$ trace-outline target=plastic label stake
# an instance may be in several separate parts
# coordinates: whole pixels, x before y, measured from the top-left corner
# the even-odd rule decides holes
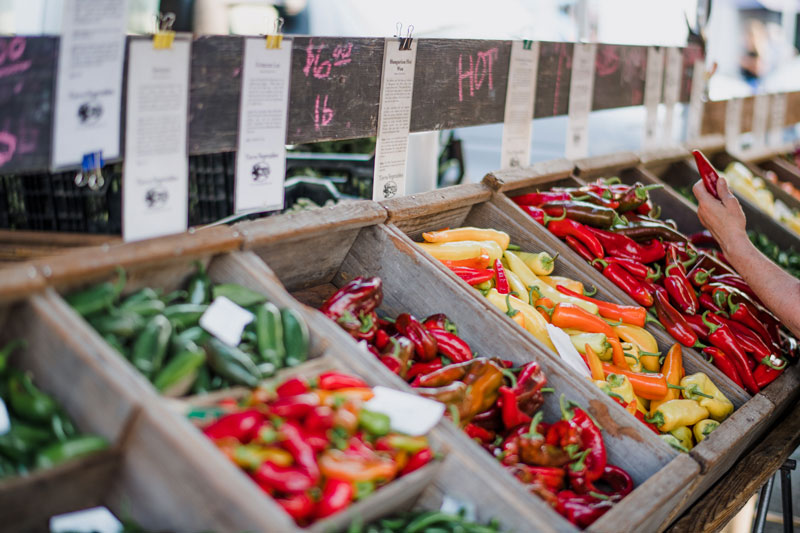
[[[752,123],[752,129],[751,127],[753,142],[751,148],[763,148],[766,144],[767,131],[770,109],[770,96],[766,94],[759,94],[755,96],[754,103]]]
[[[679,48],[671,47],[667,49],[664,87],[665,121],[663,127],[663,142],[667,145],[673,145],[673,129],[675,108],[680,96],[680,88],[682,65],[682,50]]]
[[[74,167],[80,164],[84,154],[101,151],[107,160],[120,157],[120,117],[127,16],[127,0],[64,0],[62,28],[57,69],[53,134],[52,169]]]
[[[695,60],[693,71],[692,82],[687,120],[687,141],[693,141],[700,137],[703,115],[703,109],[705,97],[706,75],[704,59]]]
[[[255,317],[251,312],[243,308],[224,296],[220,296],[211,303],[199,320],[199,325],[207,331],[229,346],[239,346],[244,329]]]
[[[368,410],[385,414],[390,418],[391,428],[395,431],[413,436],[419,436],[428,433],[438,422],[444,414],[445,404],[416,395],[376,385],[373,389],[374,396],[364,406]]]
[[[725,130],[724,134],[725,140],[726,150],[733,153],[740,151],[740,138],[742,119],[743,100],[740,98],[734,98],[726,101],[725,124]]]
[[[661,99],[664,74],[665,49],[661,47],[648,47],[644,96],[644,103],[646,114],[644,129],[643,148],[647,150],[655,148],[660,142],[660,134],[658,126],[658,110]]]
[[[408,145],[417,43],[408,38],[387,38],[385,42],[383,67],[381,85],[372,198],[377,201],[405,195],[407,149]]]
[[[779,93],[771,96],[769,125],[768,144],[771,146],[776,146],[783,143],[783,132],[785,127],[787,108],[787,95],[784,93]]]
[[[125,155],[123,171],[123,237],[126,242],[182,232],[188,227],[188,172],[187,133],[191,40],[177,37],[169,49],[156,49],[150,40],[132,40],[129,45]]]
[[[590,44],[576,43],[574,46],[571,77],[566,145],[565,155],[569,160],[588,156],[588,121],[593,99],[594,69],[597,45],[594,43]]]
[[[236,163],[235,212],[256,210],[261,211],[276,210],[284,207],[284,185],[286,161],[286,134],[291,71],[292,39],[284,38],[280,47],[266,48],[263,38],[245,38],[244,51],[237,154]]]
[[[530,161],[532,130],[539,52],[539,43],[527,41],[512,41],[505,106],[501,156],[501,168],[528,166]]]

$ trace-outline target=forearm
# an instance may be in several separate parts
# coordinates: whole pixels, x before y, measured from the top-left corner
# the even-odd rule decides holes
[[[726,257],[737,271],[759,297],[787,328],[796,335],[800,335],[800,315],[797,311],[797,303],[800,299],[800,281],[786,272],[762,254],[748,239],[732,239],[732,246],[726,247],[725,252]]]

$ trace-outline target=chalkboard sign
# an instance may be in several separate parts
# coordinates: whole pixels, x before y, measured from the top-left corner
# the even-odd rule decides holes
[[[679,101],[682,102],[688,102],[690,98],[695,61],[703,58],[702,49],[697,45],[691,44],[683,49],[683,63],[681,87]]]
[[[597,110],[642,105],[643,101],[646,69],[647,51],[646,47],[600,44],[597,49],[595,64],[595,72],[593,110]]]
[[[6,174],[47,169],[49,165],[52,124],[52,111],[58,40],[53,37],[0,37],[0,174]]]
[[[418,47],[415,73],[413,103],[411,118],[411,131],[429,131],[483,124],[503,122],[511,45],[510,41],[480,40],[424,39],[413,44]]]
[[[540,55],[538,67],[538,76],[536,92],[536,100],[534,108],[534,118],[541,118],[567,114],[573,50],[573,43],[542,42],[540,46]]]

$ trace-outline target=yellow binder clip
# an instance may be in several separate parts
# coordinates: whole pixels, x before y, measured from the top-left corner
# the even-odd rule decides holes
[[[175,13],[169,12],[165,14],[158,13],[157,18],[157,30],[154,35],[153,40],[153,45],[155,49],[171,49],[175,36],[175,31],[171,30],[176,18]]]
[[[281,47],[283,37],[282,30],[284,23],[284,19],[281,17],[274,21],[274,30],[272,34],[268,33],[266,36],[266,49],[280,49]]]

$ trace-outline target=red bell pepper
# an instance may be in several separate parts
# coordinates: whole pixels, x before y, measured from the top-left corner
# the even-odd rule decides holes
[[[440,312],[439,314],[435,314],[428,317],[423,321],[423,324],[427,330],[438,329],[443,330],[453,334],[458,335],[458,329],[454,323],[448,319],[446,315]]]
[[[320,500],[317,504],[315,511],[316,518],[324,518],[342,510],[349,506],[354,496],[354,488],[351,482],[330,478],[325,481]]]
[[[743,350],[740,348],[737,340],[728,326],[713,324],[706,319],[710,311],[705,311],[702,316],[703,322],[709,329],[709,341],[714,345],[730,356],[746,390],[752,394],[756,394],[760,390],[750,369],[747,357]]]
[[[702,152],[698,150],[693,150],[692,152],[699,172],[706,190],[715,198],[719,200],[720,198],[717,189],[717,183],[719,179],[719,175]]]
[[[594,257],[600,258],[604,256],[604,250],[602,245],[598,238],[593,234],[594,228],[589,227],[572,220],[566,219],[562,220],[552,220],[547,225],[547,229],[556,236],[560,238],[565,238],[570,235],[577,240],[587,248]]]
[[[649,307],[653,305],[653,297],[649,290],[643,284],[624,269],[618,265],[613,263],[609,263],[601,259],[594,259],[593,264],[598,264],[603,267],[602,274],[614,283],[639,304],[645,307]]]
[[[473,423],[470,423],[465,426],[464,430],[470,438],[479,440],[482,443],[487,444],[493,441],[495,437],[495,433]]]
[[[496,287],[497,291],[501,294],[509,294],[510,288],[508,278],[505,271],[499,258],[494,261],[494,272],[496,279]]]
[[[710,359],[713,364],[730,379],[744,390],[744,385],[735,366],[729,355],[717,347],[709,346],[703,349],[703,354]]]
[[[236,439],[241,442],[245,443],[252,439],[266,420],[265,416],[260,411],[253,409],[250,409],[225,415],[203,429],[203,433],[208,437],[213,440],[231,437]]]
[[[562,395],[560,403],[562,414],[562,419],[568,421],[571,426],[577,429],[581,442],[582,447],[588,452],[585,459],[586,467],[585,477],[590,482],[594,482],[602,477],[607,462],[606,451],[602,435],[599,429],[584,410],[574,404],[568,406]]]
[[[307,471],[297,466],[283,467],[269,461],[265,461],[253,472],[252,477],[262,489],[269,491],[274,490],[289,494],[300,493],[304,492],[313,487],[316,482]]]
[[[671,264],[666,268],[663,283],[672,300],[680,310],[687,314],[692,315],[698,311],[699,305],[698,299],[694,289],[685,274],[682,267],[678,264]]]
[[[382,283],[379,277],[366,278],[357,277],[342,287],[327,300],[320,309],[322,313],[353,335],[364,331],[365,327],[363,317],[372,314],[377,307],[381,304],[383,295],[382,290]]]

